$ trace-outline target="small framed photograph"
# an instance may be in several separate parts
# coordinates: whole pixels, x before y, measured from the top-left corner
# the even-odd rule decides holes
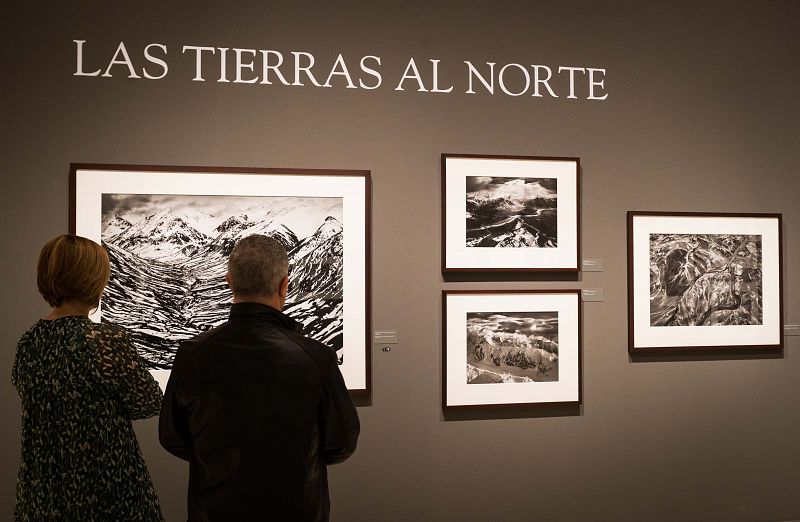
[[[691,213],[630,211],[627,215],[628,236],[629,352],[634,353],[689,352],[721,350],[782,350],[782,216],[776,214]]]
[[[442,272],[579,272],[580,242],[580,163],[578,158],[518,156],[484,156],[464,154],[442,154]]]
[[[467,291],[443,291],[443,409],[448,411],[487,407],[525,407],[544,404],[557,405],[575,405],[581,403],[581,315],[579,290],[507,290]]]
[[[289,255],[290,287],[284,312],[302,324],[304,334],[329,346],[336,352],[345,382],[353,394],[369,393],[370,375],[370,172],[358,171],[76,164],[71,166],[71,231],[104,244],[111,260],[111,277],[93,321],[111,321],[130,330],[135,347],[163,388],[167,380],[180,342],[226,322],[233,297],[224,279],[229,255],[238,239],[254,234],[268,235],[283,243]]]

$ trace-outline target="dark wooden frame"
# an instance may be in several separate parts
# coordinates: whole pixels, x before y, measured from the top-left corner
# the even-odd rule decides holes
[[[441,273],[556,273],[561,272],[576,273],[580,271],[581,259],[581,168],[579,157],[529,156],[513,155],[492,155],[441,153]],[[526,268],[504,267],[448,267],[446,257],[447,217],[446,206],[447,187],[446,178],[446,162],[448,158],[517,160],[575,162],[576,168],[576,230],[576,258],[574,267],[534,267]]]
[[[361,397],[370,397],[372,382],[371,345],[371,269],[372,201],[371,172],[367,170],[357,170],[277,168],[235,167],[192,166],[158,165],[113,164],[74,163],[70,165],[69,184],[69,233],[76,233],[76,183],[78,170],[140,171],[146,172],[193,173],[275,175],[363,177],[365,181],[364,191],[365,227],[364,233],[365,241],[365,340],[365,388],[349,389],[351,395]]]
[[[784,342],[782,329],[784,317],[783,302],[783,251],[782,228],[782,213],[724,213],[702,212],[627,211],[627,273],[628,295],[628,350],[631,355],[648,354],[667,354],[671,353],[680,354],[694,353],[698,354],[720,352],[764,352],[782,351]],[[779,316],[779,344],[753,344],[733,345],[729,344],[690,346],[647,347],[637,347],[634,343],[634,300],[635,296],[633,267],[634,257],[633,247],[634,219],[639,216],[705,218],[737,218],[776,219],[778,229],[778,249],[777,256],[778,260]]]
[[[512,409],[526,409],[555,408],[569,406],[578,406],[582,404],[583,388],[583,316],[581,293],[580,289],[519,290],[496,290],[482,289],[480,290],[442,290],[442,408],[445,413],[456,412],[481,411],[500,411]],[[574,401],[562,401],[486,404],[464,405],[448,405],[447,398],[447,295],[502,295],[509,295],[540,294],[544,295],[549,294],[575,295],[577,299],[577,307],[578,329],[577,335],[578,343],[577,350],[578,374],[578,399]]]

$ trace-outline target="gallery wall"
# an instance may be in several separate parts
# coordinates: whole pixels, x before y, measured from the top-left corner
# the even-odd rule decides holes
[[[250,2],[80,2],[43,6],[16,2],[2,21],[2,233],[6,254],[0,262],[4,290],[0,398],[0,519],[12,513],[20,440],[20,403],[10,380],[16,339],[47,310],[35,288],[35,262],[42,243],[69,228],[68,174],[70,162],[371,170],[373,183],[372,325],[398,331],[399,343],[388,352],[372,347],[372,398],[359,406],[363,432],[355,456],[330,470],[333,520],[543,520],[562,521],[785,520],[800,518],[800,409],[796,405],[800,390],[800,337],[786,337],[782,355],[669,356],[632,360],[627,353],[626,210],[783,212],[785,322],[800,322],[798,264],[800,103],[797,98],[800,8],[796,2],[571,2],[302,3]],[[558,279],[487,277],[445,282],[440,271],[440,153],[580,156],[582,171],[582,257],[603,260],[604,270]],[[604,301],[583,304],[583,403],[581,408],[444,416],[441,410],[441,290],[446,289],[529,289],[602,288]],[[380,56],[384,83],[377,89],[349,88],[340,76],[328,87],[217,82],[210,64],[207,82],[193,81],[195,63],[179,50],[185,45],[309,52],[328,72],[340,52],[354,72],[363,56]],[[578,84],[579,97],[568,99],[566,75],[552,81],[559,97],[466,92],[465,62],[605,68],[604,100],[586,100],[586,83]],[[135,422],[136,432],[168,520],[184,520],[187,466],[159,448],[156,419]],[[158,42],[168,49],[169,74],[160,79],[129,79],[124,65],[114,66],[112,77],[76,76],[76,40],[83,40],[85,71],[106,67],[122,41],[140,69],[145,45]],[[431,60],[438,60],[441,86],[454,85],[450,93],[419,92],[413,80],[394,90],[412,56],[426,82],[431,82]]]

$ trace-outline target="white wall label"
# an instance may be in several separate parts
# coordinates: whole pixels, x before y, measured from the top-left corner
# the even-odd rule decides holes
[[[604,270],[603,259],[582,259],[582,271],[587,272],[601,272]]]
[[[587,302],[600,302],[604,301],[603,292],[603,288],[587,288],[587,289],[581,289],[582,301]]]
[[[396,330],[375,330],[373,336],[373,344],[398,344],[398,335]]]

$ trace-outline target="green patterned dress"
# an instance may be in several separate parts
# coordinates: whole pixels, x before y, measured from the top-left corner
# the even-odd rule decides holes
[[[16,496],[15,521],[163,521],[158,500],[133,430],[131,420],[156,416],[159,412],[162,395],[158,385],[141,363],[125,331],[117,327],[94,323],[85,316],[70,316],[54,320],[41,320],[25,333],[18,343],[12,379],[22,401],[22,449]]]

